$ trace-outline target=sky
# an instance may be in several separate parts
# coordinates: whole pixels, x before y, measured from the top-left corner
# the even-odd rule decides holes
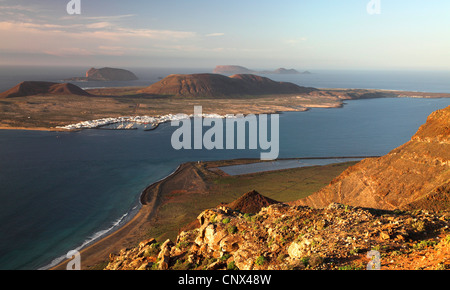
[[[211,67],[218,65],[240,65],[255,69],[275,69],[279,67],[293,68],[301,70],[328,69],[450,70],[450,1],[446,0],[229,0],[79,0],[81,9],[80,14],[69,14],[67,10],[68,0],[0,0],[0,65],[112,66],[123,67]]]

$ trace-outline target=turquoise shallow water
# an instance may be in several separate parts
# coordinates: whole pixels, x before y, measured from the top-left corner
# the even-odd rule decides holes
[[[247,164],[219,167],[222,171],[231,176],[235,176],[256,173],[271,171],[297,168],[315,166],[319,166],[338,163],[355,161],[359,161],[363,158],[327,158],[325,159],[294,159],[278,160],[266,162],[259,162]]]
[[[163,123],[156,131],[146,132],[141,130],[127,131],[88,130],[70,133],[19,131],[0,131],[0,269],[37,269],[47,265],[110,229],[131,214],[129,212],[138,205],[138,197],[145,187],[171,173],[183,162],[202,160],[216,160],[238,158],[259,158],[260,150],[219,150],[215,151],[199,150],[177,151],[171,148],[170,138],[175,128]],[[383,155],[409,140],[431,112],[450,105],[450,99],[376,99],[349,101],[342,109],[319,109],[298,113],[285,113],[280,115],[280,158]]]

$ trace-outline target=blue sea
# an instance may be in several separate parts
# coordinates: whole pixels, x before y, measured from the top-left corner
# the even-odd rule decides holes
[[[88,130],[68,133],[0,130],[0,269],[44,269],[60,260],[70,250],[79,249],[124,223],[139,209],[139,196],[147,186],[169,175],[184,161],[217,160],[237,158],[259,158],[260,150],[173,150],[171,144],[171,136],[176,128],[164,123],[157,130],[146,132],[142,130],[126,131]],[[280,115],[280,158],[290,158],[336,156],[372,156],[383,155],[408,141],[432,112],[450,105],[450,99],[376,99],[348,101],[342,109],[315,109],[305,112],[289,112]],[[348,72],[344,73],[328,71],[305,75],[272,76],[277,79],[314,87],[371,88],[443,92],[450,92],[449,73],[434,73],[440,76],[433,79],[432,73],[414,74],[408,79],[408,74],[390,74]],[[82,76],[86,68],[27,68],[11,68],[7,71],[0,67],[0,90],[5,90],[23,80],[36,80],[57,81],[63,78]],[[135,73],[142,78],[130,85],[148,85],[171,73],[195,73],[203,70],[135,69]],[[118,86],[118,83],[81,83],[82,87]]]

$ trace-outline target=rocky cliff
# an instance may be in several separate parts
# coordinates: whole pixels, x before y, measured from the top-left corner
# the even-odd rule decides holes
[[[333,202],[343,203],[350,205],[384,209],[419,209],[440,210],[450,208],[450,107],[430,114],[427,121],[412,138],[409,142],[380,158],[374,159],[367,159],[345,171],[325,188],[309,197],[293,203],[297,205],[307,205],[313,207],[324,207]]]
[[[215,98],[222,97],[266,95],[275,94],[287,94],[308,93],[316,89],[298,86],[292,83],[282,82],[277,82],[267,78],[255,75],[247,74],[239,74],[228,77],[220,74],[201,74],[181,75],[171,75],[156,83],[138,92],[143,94],[172,96],[183,97],[196,97]]]

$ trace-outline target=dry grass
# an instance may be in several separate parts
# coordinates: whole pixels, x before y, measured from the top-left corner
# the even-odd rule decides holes
[[[302,111],[309,107],[317,106],[336,107],[341,106],[341,101],[335,97],[325,96],[321,97],[313,96],[284,95],[278,96],[271,95],[256,97],[246,97],[223,99],[183,98],[161,97],[138,94],[139,87],[133,88],[115,88],[88,90],[93,96],[85,96],[41,95],[13,98],[5,98],[0,100],[0,127],[47,128],[53,128],[83,121],[112,117],[143,115],[154,116],[179,113],[192,114],[195,106],[203,106],[203,113],[232,114],[248,114],[271,113],[281,111]]]

